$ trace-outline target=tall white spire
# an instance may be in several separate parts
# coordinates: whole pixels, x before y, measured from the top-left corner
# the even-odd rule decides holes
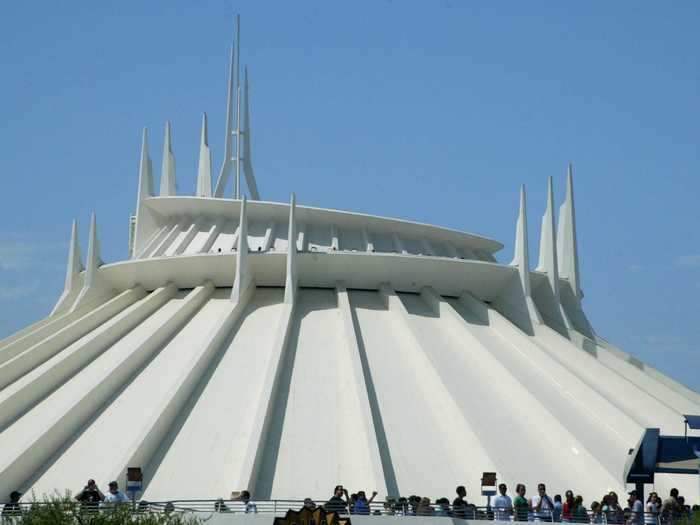
[[[241,178],[240,174],[241,170],[241,96],[240,73],[240,15],[236,15],[236,20],[236,128],[234,132],[236,139],[235,168],[234,198],[240,199],[242,194],[241,185]]]
[[[516,226],[516,234],[514,256],[511,265],[518,266],[523,289],[526,296],[531,295],[530,271],[529,264],[529,253],[526,209],[526,195],[525,186],[522,185],[520,191],[520,204],[519,213]]]
[[[542,220],[542,224],[539,259],[537,270],[545,272],[549,283],[556,312],[567,329],[572,329],[573,327],[562,305],[559,282],[559,276],[555,220],[554,213],[553,184],[552,177],[548,177],[547,207]]]
[[[171,136],[171,123],[168,121],[165,126],[165,134],[163,150],[162,169],[160,185],[160,196],[176,196],[176,190],[175,160],[172,149]]]
[[[537,270],[546,273],[552,289],[557,299],[559,299],[558,264],[556,248],[556,238],[555,219],[553,210],[554,206],[553,193],[553,182],[552,177],[548,177],[547,202],[546,210],[543,216],[540,240],[539,258]]]
[[[297,288],[297,246],[296,242],[297,236],[297,232],[295,208],[296,202],[295,194],[293,192],[290,201],[289,212],[288,241],[285,290],[284,302],[288,304],[294,304]]]
[[[243,168],[248,189],[253,200],[260,200],[260,197],[252,165],[251,148],[251,129],[250,106],[250,99],[249,88],[248,71],[247,66],[244,70],[244,101],[243,146]]]
[[[236,59],[236,53],[237,47],[234,43],[231,48],[227,94],[227,103],[226,126],[224,153],[224,158],[217,181],[214,196],[219,198],[224,197],[225,188],[231,173],[233,158],[233,135],[234,113],[234,102]]]
[[[83,268],[78,238],[77,220],[73,220],[72,225],[65,281],[64,290],[57,303],[51,313],[52,315],[66,308],[68,299],[72,292],[74,292],[79,282],[79,275]]]
[[[521,283],[522,295],[524,296],[527,309],[530,320],[535,323],[542,323],[542,319],[532,297],[529,255],[529,246],[527,222],[526,201],[526,192],[524,184],[520,191],[520,205],[518,218],[516,226],[516,236],[515,243],[514,258],[511,264],[518,267],[519,277]]]
[[[139,180],[137,202],[137,211],[139,205],[143,199],[153,196],[153,189],[152,162],[149,155],[148,132],[147,128],[144,127],[142,134],[142,141],[139,168]]]
[[[150,210],[144,205],[143,201],[148,198],[154,196],[154,189],[152,161],[149,154],[148,131],[145,127],[142,134],[142,141],[139,168],[139,178],[136,209],[136,221],[134,231],[134,236],[131,256],[136,258],[136,254],[140,252],[155,224]]]
[[[208,142],[207,116],[204,112],[202,119],[202,123],[199,158],[197,182],[196,195],[200,197],[212,197],[212,182],[211,178],[212,160],[212,154]]]
[[[574,199],[573,180],[573,166],[569,163],[567,171],[567,182],[566,197],[564,203],[560,206],[557,242],[557,250],[560,260],[560,276],[568,279],[573,293],[577,301],[581,301],[581,296],[577,242]]]
[[[244,295],[247,289],[254,281],[251,275],[249,264],[249,251],[247,227],[247,198],[243,196],[240,209],[240,215],[237,244],[236,265],[236,272],[232,289],[231,298],[231,302],[238,303]]]

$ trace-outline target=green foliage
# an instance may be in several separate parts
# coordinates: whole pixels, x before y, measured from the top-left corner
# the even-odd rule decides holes
[[[57,496],[46,498],[40,502],[33,503],[27,507],[23,506],[20,516],[10,518],[3,516],[2,525],[10,524],[25,525],[184,525],[198,525],[204,522],[200,519],[193,516],[186,516],[176,512],[168,514],[147,511],[139,512],[133,510],[131,504],[124,504],[114,507],[108,507],[102,506],[99,510],[86,508],[66,495],[62,497]]]

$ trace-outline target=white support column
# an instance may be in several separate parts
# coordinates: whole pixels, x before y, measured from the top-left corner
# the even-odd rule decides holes
[[[153,190],[154,186],[153,177],[152,162],[149,153],[147,128],[143,129],[139,174],[138,191],[136,209],[136,219],[134,233],[134,240],[132,257],[137,259],[137,255],[143,250],[149,239],[154,233],[157,227],[155,218],[153,212],[145,205],[144,200],[153,196]]]
[[[271,248],[273,240],[274,240],[276,223],[272,219],[268,224],[262,243],[261,248],[261,252],[267,252]]]
[[[66,275],[63,293],[54,307],[50,315],[53,316],[68,309],[70,300],[78,293],[80,284],[80,274],[83,269],[78,239],[77,222],[75,219],[72,224]]]
[[[295,297],[297,293],[297,251],[294,242],[288,242],[288,250],[286,266],[286,274],[284,302],[288,304],[295,304]],[[289,214],[288,239],[294,240],[297,236],[296,231],[295,205],[296,201],[295,194],[292,192],[290,203]]]
[[[363,242],[365,245],[367,253],[368,252],[374,252],[375,250],[374,244],[368,231],[367,228],[363,228],[362,231]]]
[[[72,312],[84,305],[101,300],[114,294],[114,292],[108,282],[106,282],[99,272],[100,259],[99,246],[97,235],[96,214],[93,212],[91,219],[90,233],[87,260],[87,265],[83,287],[71,309]]]
[[[173,253],[175,255],[180,255],[185,251],[196,235],[200,231],[201,225],[201,221],[194,221],[186,231],[185,235],[178,244]]]
[[[520,204],[519,213],[516,226],[516,234],[514,254],[514,258],[511,264],[518,268],[521,291],[531,322],[538,324],[542,324],[542,319],[532,297],[531,284],[529,254],[529,247],[526,208],[526,192],[524,184],[520,191]]]
[[[400,238],[396,233],[392,233],[391,236],[394,247],[397,253],[403,254],[407,254],[407,250],[405,248],[403,243]]]
[[[330,228],[330,232],[331,240],[330,247],[331,251],[338,251],[339,249],[339,240],[338,229],[336,225],[331,223]]]
[[[426,255],[430,256],[434,256],[435,252],[430,242],[426,239],[425,238],[421,238],[421,244]]]
[[[167,234],[147,257],[157,257],[163,255],[180,233],[187,225],[187,219],[179,219],[172,227]]]
[[[207,237],[199,251],[199,253],[208,253],[211,248],[215,242],[221,231],[224,225],[224,221],[219,221],[210,227],[208,232]]]
[[[345,283],[339,282],[336,285],[338,308],[341,315],[348,350],[354,378],[360,409],[360,413],[363,417],[363,425],[365,432],[365,438],[369,455],[369,462],[374,470],[374,477],[373,484],[380,493],[389,495],[381,454],[378,445],[377,430],[375,426],[375,417],[381,417],[381,414],[373,414],[372,406],[369,399],[368,387],[363,370],[363,361],[358,341],[358,336],[352,316],[352,309]]]
[[[448,256],[452,258],[458,259],[462,257],[457,250],[453,244],[449,241],[445,241],[444,244],[448,253]]]
[[[306,249],[306,223],[302,223],[297,225],[297,233],[296,246],[298,251],[303,253]]]
[[[171,124],[168,120],[165,127],[165,136],[163,149],[162,168],[160,186],[160,196],[176,196],[176,190],[175,159],[172,149],[171,136]]]
[[[204,112],[202,119],[202,123],[198,169],[196,195],[200,197],[212,197],[212,153],[208,143],[207,115]]]
[[[573,166],[568,164],[566,198],[559,211],[559,220],[557,242],[557,249],[560,259],[560,277],[568,279],[573,294],[577,302],[580,303],[582,297],[581,296],[576,227],[573,182]]]
[[[546,273],[547,279],[554,304],[555,315],[559,317],[565,328],[570,331],[573,327],[572,324],[562,306],[560,292],[555,221],[554,212],[553,186],[552,177],[548,177],[547,207],[542,219],[542,225],[540,243],[539,262],[536,270]]]
[[[247,292],[248,288],[255,285],[251,272],[249,264],[249,252],[247,226],[247,201],[244,195],[240,209],[240,218],[238,232],[236,260],[236,272],[231,294],[231,302],[236,303],[241,302],[242,298]]]

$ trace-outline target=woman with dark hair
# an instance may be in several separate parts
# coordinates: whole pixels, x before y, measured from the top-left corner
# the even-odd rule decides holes
[[[572,490],[567,490],[565,493],[565,500],[562,507],[562,521],[567,522],[572,522],[575,508],[574,497]]]
[[[525,497],[526,492],[526,488],[524,484],[517,484],[516,489],[516,493],[517,495],[513,501],[513,506],[515,514],[515,521],[528,521],[530,508],[530,505],[528,501]]]

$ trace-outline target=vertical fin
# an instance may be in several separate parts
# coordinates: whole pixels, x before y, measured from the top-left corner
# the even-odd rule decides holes
[[[296,244],[297,234],[295,210],[296,200],[295,195],[293,192],[290,200],[289,215],[288,246],[284,302],[288,304],[294,304],[297,288],[297,248]]]
[[[134,240],[132,256],[140,252],[147,239],[152,233],[155,224],[151,213],[142,202],[146,199],[153,196],[153,184],[152,162],[149,154],[148,135],[148,129],[143,128],[141,152],[139,168],[139,178],[136,211],[136,220],[134,232]]]
[[[252,200],[260,200],[260,196],[257,185],[252,165],[251,146],[251,129],[250,106],[250,100],[248,74],[247,66],[244,70],[244,101],[243,146],[243,166],[246,183]]]
[[[214,196],[223,198],[226,185],[231,172],[233,152],[233,128],[234,108],[233,103],[234,85],[235,63],[235,53],[236,49],[234,45],[231,48],[229,72],[227,92],[226,132],[225,137],[224,158],[217,181]]]
[[[235,132],[236,142],[235,165],[234,198],[241,199],[241,179],[240,175],[241,167],[241,96],[240,73],[240,15],[236,15],[236,128]]]
[[[249,264],[249,252],[247,228],[247,201],[244,195],[240,205],[240,217],[237,244],[236,265],[236,272],[232,289],[231,300],[234,303],[238,303],[246,296],[246,292],[249,286],[254,285],[254,281],[251,275]]]
[[[72,224],[71,233],[64,290],[62,294],[50,315],[54,315],[58,312],[65,309],[69,298],[76,289],[79,284],[79,277],[80,273],[83,269],[78,238],[77,220],[73,220]]]
[[[539,312],[532,298],[529,255],[529,245],[527,223],[526,200],[526,192],[524,184],[520,191],[520,203],[519,214],[516,227],[516,233],[514,258],[511,264],[518,267],[520,281],[530,320],[534,323],[541,324],[542,320]]]
[[[558,263],[555,219],[554,214],[553,184],[552,177],[548,177],[547,207],[542,220],[542,227],[540,245],[539,261],[537,269],[539,271],[545,272],[554,303],[555,313],[563,323],[567,330],[571,330],[573,326],[562,306],[560,289]]]
[[[91,219],[88,249],[83,287],[71,309],[72,312],[84,304],[89,303],[107,296],[112,292],[111,288],[98,271],[101,264],[100,251],[100,244],[97,235],[96,214],[93,212]]]
[[[202,119],[198,172],[196,194],[199,197],[212,197],[212,182],[211,178],[212,158],[211,150],[208,144],[208,135],[207,116],[204,112]]]
[[[175,164],[175,159],[172,151],[171,132],[171,124],[168,120],[165,127],[165,134],[163,150],[162,169],[160,185],[160,196],[176,196],[176,191]]]
[[[577,238],[575,216],[574,192],[573,189],[573,167],[569,163],[567,171],[567,182],[566,197],[564,202],[560,208],[559,217],[559,229],[557,239],[557,246],[560,259],[560,276],[568,279],[574,296],[579,303],[581,299]]]

